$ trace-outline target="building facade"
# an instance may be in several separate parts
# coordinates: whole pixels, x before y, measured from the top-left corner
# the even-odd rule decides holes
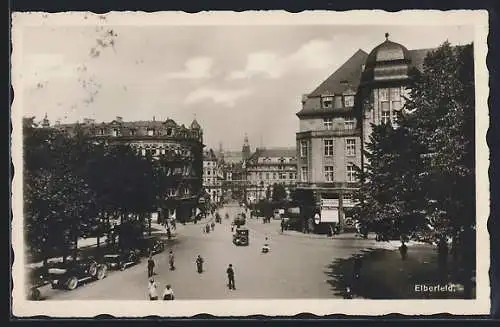
[[[219,203],[222,199],[222,183],[223,177],[221,167],[218,159],[216,155],[212,149],[204,152],[203,159],[203,187],[206,192],[210,195],[210,198],[213,203]]]
[[[338,224],[342,225],[354,204],[353,193],[359,185],[356,175],[356,167],[363,167],[366,159],[363,155],[365,145],[369,140],[372,124],[389,123],[396,124],[404,106],[404,98],[409,95],[406,87],[409,81],[410,71],[414,69],[421,69],[424,58],[429,49],[408,50],[403,45],[390,41],[386,33],[386,40],[369,53],[359,50],[311,93],[303,96],[302,109],[296,115],[300,119],[299,130],[296,134],[297,150],[297,190],[308,193],[308,198],[314,199],[313,203],[303,204],[301,209],[310,217],[316,217],[316,222]]]
[[[268,189],[272,190],[273,184],[279,184],[283,185],[288,193],[295,188],[297,175],[297,171],[296,148],[257,148],[255,152],[249,158],[246,163],[247,189],[247,203],[255,203],[262,199],[266,199],[266,194]]]
[[[109,142],[117,142],[129,144],[136,149],[141,155],[150,157],[154,160],[160,160],[165,167],[165,172],[169,178],[168,186],[159,204],[160,217],[174,217],[180,221],[185,221],[195,215],[202,189],[203,155],[203,132],[198,122],[194,119],[189,128],[178,124],[170,118],[165,121],[145,121],[125,122],[120,116],[108,123],[97,123],[93,120],[84,119],[83,123],[69,124],[55,124],[54,128],[64,130],[70,134],[74,134],[78,126],[86,135]]]

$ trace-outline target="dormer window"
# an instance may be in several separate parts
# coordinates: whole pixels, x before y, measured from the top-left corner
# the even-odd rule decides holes
[[[154,136],[154,129],[148,129],[147,131],[147,135],[150,136]]]
[[[344,96],[344,106],[348,108],[350,107],[354,107],[354,96],[352,95],[347,95],[349,96]]]
[[[173,129],[169,127],[166,132],[167,132],[167,136],[172,136],[173,134]]]
[[[137,135],[136,134],[136,131],[133,129],[130,130],[130,135],[133,136]]]
[[[99,129],[98,131],[98,135],[104,135],[104,129]]]
[[[112,134],[115,138],[116,137],[119,135],[119,130],[115,128],[114,130],[113,128]]]
[[[331,108],[333,103],[333,97],[329,96],[326,96],[322,97],[322,107],[325,108]]]

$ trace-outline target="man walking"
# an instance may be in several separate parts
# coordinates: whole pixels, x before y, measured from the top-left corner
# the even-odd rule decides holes
[[[147,267],[148,271],[148,278],[151,278],[154,274],[155,263],[153,258],[151,253],[148,259]]]
[[[148,285],[148,292],[149,298],[151,301],[158,300],[157,285],[153,278],[150,278]]]
[[[234,269],[233,271],[232,264],[229,264],[229,265],[226,271],[227,272],[228,280],[228,288],[231,290],[235,290]]]
[[[174,254],[172,250],[170,250],[169,254],[169,258],[170,270],[175,270],[174,261]]]

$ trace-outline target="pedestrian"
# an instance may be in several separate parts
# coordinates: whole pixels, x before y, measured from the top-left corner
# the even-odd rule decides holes
[[[174,295],[173,289],[172,289],[170,284],[167,284],[165,289],[163,293],[163,300],[174,300],[175,296]]]
[[[174,254],[172,250],[170,250],[169,255],[169,260],[170,270],[175,270],[174,261]]]
[[[206,233],[210,233],[210,227],[208,223],[205,228],[206,229]]]
[[[202,273],[203,271],[203,267],[204,259],[200,256],[202,255],[198,255],[196,259],[197,271],[198,273]]]
[[[150,278],[148,285],[148,294],[149,298],[151,301],[158,300],[157,285],[153,278]]]
[[[233,264],[229,264],[229,265],[226,271],[228,279],[228,288],[231,290],[235,290],[235,286],[234,271],[232,265]]]
[[[147,267],[148,271],[148,278],[152,277],[154,274],[155,262],[152,256],[152,254],[151,253],[148,259]]]
[[[235,227],[233,222],[232,224],[231,222],[231,232],[234,232],[234,227]]]
[[[170,241],[171,237],[171,230],[169,225],[167,228],[167,237]]]
[[[213,221],[211,224],[211,230],[214,231],[215,225],[215,224]]]
[[[283,233],[284,232],[285,222],[283,218],[281,221],[281,233]]]

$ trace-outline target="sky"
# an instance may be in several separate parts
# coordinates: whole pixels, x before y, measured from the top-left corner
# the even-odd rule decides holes
[[[125,121],[174,119],[177,123],[189,125],[195,117],[204,130],[204,142],[208,148],[218,149],[221,142],[225,150],[240,150],[246,132],[253,150],[257,146],[277,147],[294,146],[299,121],[295,114],[301,109],[301,95],[310,92],[359,49],[368,52],[385,40],[384,33],[390,33],[389,39],[412,49],[437,47],[447,39],[452,45],[471,43],[475,37],[471,26],[352,26],[324,25],[232,26],[146,26],[98,25],[90,26],[51,25],[23,27],[20,66],[11,73],[22,79],[23,116],[35,116],[41,120],[46,112],[51,122],[70,123],[88,118],[108,122],[120,115]]]

